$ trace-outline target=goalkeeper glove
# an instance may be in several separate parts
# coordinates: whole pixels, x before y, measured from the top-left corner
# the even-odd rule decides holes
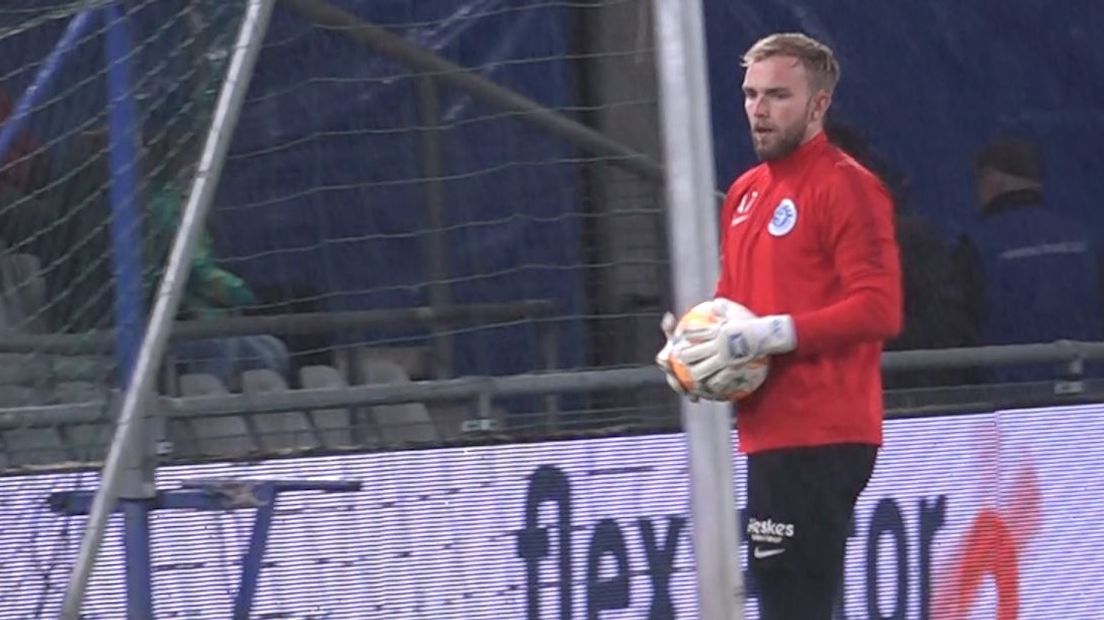
[[[796,333],[792,317],[788,315],[773,315],[748,319],[730,318],[720,323],[687,331],[685,335],[688,340],[698,343],[683,347],[677,354],[688,369],[695,382],[705,385],[709,379],[726,368],[736,368],[758,357],[787,353],[796,349]],[[714,312],[721,317],[726,316],[724,305],[730,303],[728,299],[719,298],[714,301]]]
[[[673,347],[674,332],[678,321],[672,313],[666,312],[661,321],[661,329],[667,339],[665,345],[656,356],[656,364],[664,373],[668,385],[677,393],[683,396],[689,397],[692,402],[698,401],[698,396],[687,392],[675,376],[670,365],[670,357]]]

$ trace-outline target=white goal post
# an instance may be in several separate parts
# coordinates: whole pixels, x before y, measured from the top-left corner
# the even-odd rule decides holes
[[[714,164],[702,6],[700,0],[654,0],[657,47],[657,65],[666,178],[668,242],[670,246],[673,297],[676,309],[686,309],[711,296],[718,270],[718,246]],[[729,404],[703,401],[695,403],[682,399],[682,419],[686,437],[690,470],[692,530],[700,618],[739,620],[743,617],[744,588],[740,564],[731,440],[732,412]]]
[[[189,273],[189,268],[217,187],[236,124],[274,7],[275,0],[249,0],[204,145],[165,272],[158,289],[147,329],[126,389],[122,407],[79,549],[77,560],[67,585],[62,611],[62,620],[80,620],[83,598],[103,540],[108,521],[119,495],[121,481],[130,461],[141,448],[138,444],[143,418],[150,402],[156,376],[183,293]]]

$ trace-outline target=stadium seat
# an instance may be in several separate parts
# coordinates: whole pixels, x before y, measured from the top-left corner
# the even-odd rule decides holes
[[[4,329],[28,332],[41,331],[43,324],[42,312],[46,299],[46,288],[44,279],[40,276],[41,268],[39,260],[30,254],[4,253],[0,255],[0,329]]]
[[[389,362],[398,365],[409,379],[418,379],[429,378],[431,374],[430,348],[413,346],[405,347],[400,346],[374,347],[358,346],[336,356],[338,361],[337,368],[347,377],[358,377],[355,367],[363,368],[366,364],[376,361]],[[356,367],[350,364],[351,361],[355,363]]]
[[[352,417],[348,408],[314,410],[310,412],[310,419],[320,438],[323,446],[330,448],[352,447],[360,443],[354,439]],[[336,368],[317,365],[302,368],[300,372],[301,385],[306,389],[343,389],[348,387],[348,383]],[[372,436],[375,431],[371,429]]]
[[[71,403],[104,402],[108,401],[111,393],[110,389],[106,384],[83,381],[62,381],[57,384],[53,391],[52,401],[60,404]]]
[[[217,456],[245,456],[255,451],[256,445],[249,427],[242,416],[201,417],[190,420],[173,419],[169,423],[169,436],[173,443],[173,454],[178,457]],[[179,379],[181,397],[227,396],[229,392],[215,376],[204,374],[184,374]]]
[[[35,390],[31,387],[16,385],[4,385],[0,387],[0,408],[8,408],[29,406],[36,404],[37,398]]]
[[[3,432],[3,442],[8,453],[8,465],[14,467],[53,464],[70,460],[61,437],[55,428],[20,428]],[[13,408],[34,405],[40,398],[34,389],[29,387],[7,385],[0,387],[0,408]]]
[[[113,357],[104,355],[54,355],[49,357],[52,378],[59,382],[97,382],[107,384],[116,382],[116,363]]]
[[[305,449],[318,448],[318,442],[304,413],[297,411],[252,414],[253,427],[257,430],[260,443],[265,452],[285,452]],[[242,389],[245,394],[267,394],[288,391],[287,384],[279,374],[270,370],[249,370],[242,373]]]
[[[372,418],[379,431],[381,438],[386,442],[431,442],[439,440],[439,435],[425,406],[420,403],[403,403],[405,404],[375,406],[370,408]],[[361,357],[361,382],[367,384],[400,383],[408,383],[412,380],[403,367],[392,361],[367,357]]]
[[[102,421],[93,423],[64,426],[59,431],[72,459],[82,462],[100,461],[104,458],[114,430],[113,421],[121,404],[121,400],[106,384],[100,383],[73,381],[66,381],[57,384],[52,391],[51,401],[56,404],[98,403],[102,404]]]
[[[13,385],[32,386],[40,384],[48,377],[50,371],[48,362],[41,356],[32,354],[14,353],[2,353],[0,357],[0,385]]]

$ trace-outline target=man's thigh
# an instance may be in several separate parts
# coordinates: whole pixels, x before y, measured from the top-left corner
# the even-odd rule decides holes
[[[776,589],[771,586],[782,583],[803,584],[816,592],[804,593],[813,598],[828,598],[828,606],[841,578],[846,542],[855,502],[871,476],[877,450],[874,446],[850,444],[780,450],[751,455],[748,461],[748,514],[747,537],[749,565],[764,596]]]

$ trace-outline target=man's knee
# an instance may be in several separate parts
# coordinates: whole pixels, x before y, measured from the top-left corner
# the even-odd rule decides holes
[[[286,377],[289,371],[289,361],[290,355],[287,347],[282,340],[270,335],[243,336],[239,339],[241,355],[244,367],[257,367],[269,369],[279,372]]]

